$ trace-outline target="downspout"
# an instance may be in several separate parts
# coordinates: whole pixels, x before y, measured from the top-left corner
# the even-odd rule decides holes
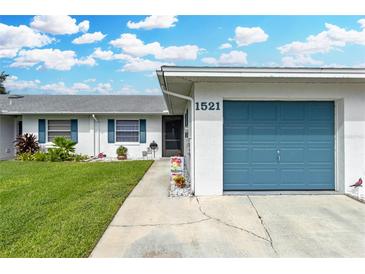
[[[192,123],[191,128],[192,128],[191,137],[191,149],[190,147],[191,153],[191,182],[193,195],[195,192],[195,110],[194,106],[195,106],[193,97],[183,95],[172,92],[168,90],[167,83],[164,73],[163,69],[162,71],[162,75],[164,83],[164,87],[162,88],[162,92],[165,94],[175,97],[190,101],[191,105],[191,114],[192,112],[191,119]]]
[[[94,156],[95,156],[100,153],[100,125],[99,121],[96,117],[95,114],[92,114],[92,117],[94,121]],[[95,134],[96,128],[96,122],[98,125],[98,151],[96,154],[96,138]]]

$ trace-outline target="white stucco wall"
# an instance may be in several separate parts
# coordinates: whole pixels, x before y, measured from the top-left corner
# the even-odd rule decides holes
[[[96,154],[97,155],[99,151],[99,141],[100,143],[100,152],[104,153],[109,157],[116,157],[116,150],[118,146],[122,144],[128,148],[128,157],[131,159],[138,159],[142,158],[142,151],[145,150],[152,140],[155,140],[160,149],[162,145],[162,128],[161,115],[137,115],[133,116],[129,115],[97,115],[96,117],[100,124],[100,139],[98,132],[98,126],[96,122],[95,144]],[[32,133],[38,136],[38,119],[78,119],[78,141],[75,152],[92,156],[94,155],[94,120],[91,115],[23,115],[23,133]],[[146,119],[147,133],[147,144],[115,143],[109,144],[107,137],[107,119]],[[156,158],[161,158],[161,149],[156,151]],[[51,146],[51,143],[47,143],[41,146],[44,148]]]
[[[13,158],[15,153],[14,143],[13,142],[15,139],[15,117],[11,116],[0,115],[0,160],[3,160]]]
[[[195,178],[196,183],[195,190],[195,195],[222,195],[223,191],[223,100],[335,100],[336,140],[335,154],[336,162],[335,166],[336,172],[336,191],[351,193],[358,196],[364,196],[364,187],[354,191],[350,186],[360,177],[365,178],[365,85],[361,84],[296,83],[213,83],[201,82],[195,84],[195,101],[209,101],[220,102],[221,109],[213,111],[195,111],[196,123],[195,132],[195,159],[196,163]]]
[[[76,146],[76,152],[78,153],[85,154],[90,156],[93,155],[93,132],[92,121],[89,115],[61,115],[63,116],[57,115],[23,115],[23,133],[30,133],[34,134],[38,137],[38,119],[44,119],[48,120],[57,119],[78,119],[78,142]],[[46,148],[52,145],[48,142],[40,145],[42,148]],[[47,121],[46,123],[46,131],[47,129]],[[46,141],[47,139],[47,133],[46,135]]]

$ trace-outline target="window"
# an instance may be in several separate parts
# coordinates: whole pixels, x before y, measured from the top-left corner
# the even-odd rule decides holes
[[[116,123],[116,142],[139,142],[139,120],[117,120]]]
[[[55,137],[63,137],[71,139],[71,120],[48,120],[48,142],[52,142],[53,141]]]
[[[17,132],[19,136],[22,135],[23,131],[22,126],[22,121],[18,121]]]
[[[184,116],[184,121],[185,127],[188,127],[189,119],[189,115],[188,110],[187,108]]]

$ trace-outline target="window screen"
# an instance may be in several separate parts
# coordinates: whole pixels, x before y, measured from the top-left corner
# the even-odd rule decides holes
[[[55,137],[63,137],[71,139],[71,121],[69,120],[48,120],[48,142],[52,142],[53,141]]]
[[[116,142],[139,142],[139,120],[117,120],[116,123]]]

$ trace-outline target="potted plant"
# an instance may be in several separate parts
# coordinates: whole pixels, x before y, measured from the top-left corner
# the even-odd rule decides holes
[[[184,176],[180,175],[177,175],[173,177],[173,179],[175,183],[176,186],[180,188],[184,188],[185,186],[185,180]]]
[[[127,159],[127,155],[128,149],[122,145],[118,147],[116,151],[118,160],[125,160]]]

